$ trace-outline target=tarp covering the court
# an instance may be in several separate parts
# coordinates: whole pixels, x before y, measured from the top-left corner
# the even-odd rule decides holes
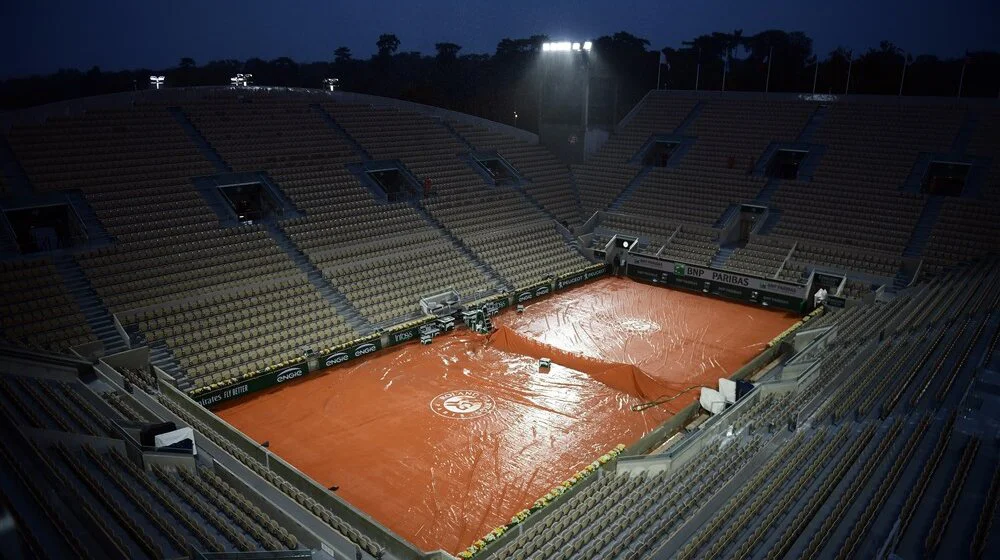
[[[679,393],[686,388],[680,384],[669,384],[656,380],[636,366],[631,364],[608,362],[562,350],[520,334],[502,324],[490,337],[490,343],[494,348],[539,359],[548,358],[556,364],[587,374],[596,380],[616,390],[645,401],[654,400]]]
[[[631,444],[699,396],[696,390],[669,404],[634,413],[629,407],[692,385],[716,386],[718,380],[756,355],[771,338],[796,320],[783,314],[614,278],[598,280],[530,303],[523,315],[510,310],[495,319],[499,330],[489,337],[462,330],[436,338],[431,345],[409,344],[392,348],[225,406],[218,414],[257,441],[270,441],[270,450],[326,486],[339,485],[337,494],[420,548],[457,553],[618,444]],[[549,371],[538,371],[539,357],[554,361]]]

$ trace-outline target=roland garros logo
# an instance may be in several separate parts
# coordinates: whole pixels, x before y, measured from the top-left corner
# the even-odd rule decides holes
[[[478,418],[490,413],[495,409],[495,401],[488,395],[473,390],[458,390],[444,393],[435,397],[429,405],[432,411],[442,417],[462,420]]]

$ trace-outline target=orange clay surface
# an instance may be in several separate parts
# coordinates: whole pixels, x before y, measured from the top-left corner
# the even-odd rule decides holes
[[[494,320],[498,330],[487,338],[464,329],[436,338],[431,346],[409,343],[253,396],[217,411],[219,415],[257,441],[270,441],[270,449],[324,486],[339,485],[339,495],[424,551],[442,549],[456,554],[619,443],[630,444],[698,397],[693,390],[668,404],[636,414],[629,406],[654,398],[674,395],[695,384],[712,386],[760,352],[768,341],[798,320],[789,314],[616,278],[604,278],[528,304],[523,315],[509,309]],[[552,358],[550,371],[538,372],[538,357]]]

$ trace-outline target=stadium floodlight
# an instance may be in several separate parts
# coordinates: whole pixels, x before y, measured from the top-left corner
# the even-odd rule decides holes
[[[247,87],[252,85],[252,74],[246,73],[248,74],[238,73],[234,77],[230,78],[232,85],[236,87]]]
[[[574,51],[578,52],[585,51],[589,52],[592,48],[592,41],[578,42],[572,42],[564,41],[562,42],[547,42],[542,44],[542,52],[570,52]]]
[[[324,84],[328,86],[329,91],[335,91],[339,86],[339,78],[328,78],[323,80]]]
[[[161,76],[149,75],[150,84],[152,85],[158,90],[164,84],[165,80],[165,76]]]

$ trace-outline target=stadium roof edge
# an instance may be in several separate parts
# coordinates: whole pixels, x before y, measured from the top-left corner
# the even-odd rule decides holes
[[[153,89],[120,92],[72,99],[22,109],[0,112],[0,130],[6,133],[14,124],[36,124],[54,116],[70,116],[93,110],[128,106],[136,100],[154,100],[180,103],[198,99],[201,95],[211,92],[238,92],[243,93],[255,91],[286,92],[291,95],[308,95],[340,102],[369,104],[380,107],[388,107],[421,113],[433,117],[453,120],[499,132],[532,144],[538,144],[538,138],[536,134],[501,123],[467,114],[404,100],[352,92],[338,91],[333,92],[323,89],[259,86],[236,88],[232,86],[197,86],[193,87]]]
[[[665,90],[649,90],[643,100],[647,99],[650,95],[658,96],[681,97],[703,100],[723,99],[746,100],[803,101],[825,103],[838,103],[861,102],[871,104],[922,106],[962,106],[984,108],[1000,106],[1000,98],[968,97],[916,96],[880,95],[868,94],[839,94],[779,92],[741,91],[720,91],[663,89]]]

